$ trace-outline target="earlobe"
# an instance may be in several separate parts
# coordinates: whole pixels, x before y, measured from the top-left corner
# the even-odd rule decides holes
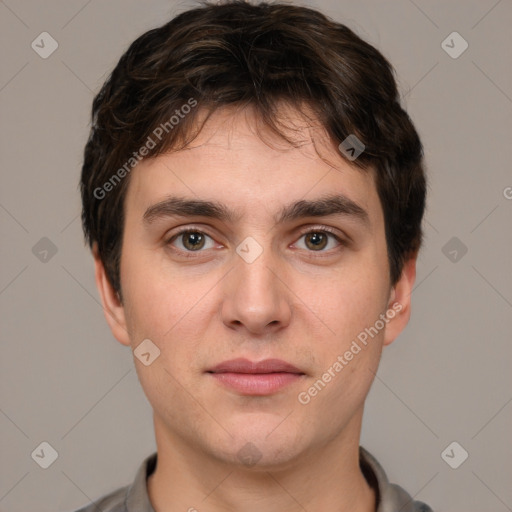
[[[383,344],[388,345],[392,343],[405,328],[409,321],[411,310],[411,296],[416,276],[416,268],[417,252],[407,260],[404,264],[401,276],[392,289],[390,296],[387,315],[390,319],[386,327]]]
[[[92,249],[95,267],[95,280],[101,300],[105,317],[114,337],[122,344],[127,346],[131,345],[126,325],[125,311],[118,294],[112,286],[108,277],[103,263],[98,253],[97,245],[95,242]]]

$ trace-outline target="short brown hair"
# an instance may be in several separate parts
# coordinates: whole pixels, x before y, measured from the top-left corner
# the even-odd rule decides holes
[[[218,4],[204,3],[179,15],[162,26],[146,32],[134,41],[123,55],[93,101],[91,133],[85,148],[81,179],[82,219],[86,242],[92,247],[95,242],[112,286],[120,293],[120,261],[124,219],[124,202],[131,168],[143,158],[155,157],[165,151],[185,147],[197,133],[197,114],[201,108],[213,113],[219,107],[230,105],[252,105],[266,125],[288,140],[278,126],[278,106],[284,101],[300,110],[305,104],[314,112],[336,146],[353,134],[365,145],[363,153],[352,163],[364,170],[373,168],[377,189],[384,213],[391,281],[394,285],[401,275],[404,261],[419,250],[422,239],[421,223],[425,207],[426,185],[421,141],[408,115],[401,106],[392,67],[382,54],[344,25],[331,20],[316,10],[287,4],[262,2],[257,4],[236,0]]]

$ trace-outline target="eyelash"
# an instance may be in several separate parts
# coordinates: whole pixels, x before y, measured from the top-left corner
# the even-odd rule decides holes
[[[188,258],[195,258],[197,253],[205,252],[204,250],[192,251],[185,251],[172,247],[172,242],[184,234],[191,233],[197,233],[208,236],[208,237],[214,239],[212,237],[200,229],[188,227],[172,235],[165,243],[166,246],[171,246],[175,251],[185,255]],[[300,233],[299,239],[308,234],[313,233],[324,233],[330,235],[342,246],[346,246],[347,242],[338,236],[335,230],[326,226],[320,226],[316,227],[303,229]],[[319,258],[324,253],[329,253],[337,249],[332,249],[328,251],[307,251],[313,254],[317,253]]]

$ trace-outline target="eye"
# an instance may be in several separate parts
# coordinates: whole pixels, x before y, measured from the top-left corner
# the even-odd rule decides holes
[[[305,247],[298,247],[314,252],[326,252],[331,249],[338,247],[343,244],[342,240],[329,229],[324,227],[325,228],[310,230],[301,234],[301,239],[304,238],[304,243]],[[329,243],[334,241],[337,243],[332,247],[328,247]]]
[[[172,245],[178,249],[187,252],[197,252],[202,250],[200,249],[210,249],[214,247],[213,239],[208,235],[201,231],[196,229],[187,228],[187,229],[182,230],[171,237],[167,243],[168,245]],[[210,246],[207,246],[207,239],[211,240]],[[174,241],[179,242],[178,246],[174,245]]]
[[[179,251],[187,253],[200,252],[204,249],[211,249],[215,247],[215,243],[212,237],[200,230],[195,228],[186,228],[173,235],[166,243]],[[304,244],[301,248],[297,241],[298,248],[307,250],[309,252],[327,252],[340,246],[344,245],[344,241],[329,228],[323,227],[308,230],[302,233],[299,240],[304,239]]]

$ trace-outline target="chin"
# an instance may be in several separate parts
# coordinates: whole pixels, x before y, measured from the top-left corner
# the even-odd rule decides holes
[[[284,424],[280,425],[282,418],[277,421],[275,416],[269,418],[268,416],[259,421],[253,417],[247,423],[237,422],[236,426],[231,425],[227,430],[233,433],[233,437],[226,435],[221,443],[216,444],[213,448],[224,462],[237,465],[241,468],[256,470],[270,470],[285,469],[288,465],[292,465],[300,455],[304,440],[303,436],[295,430],[295,425],[289,424],[285,428]],[[221,452],[218,450],[222,445]]]

